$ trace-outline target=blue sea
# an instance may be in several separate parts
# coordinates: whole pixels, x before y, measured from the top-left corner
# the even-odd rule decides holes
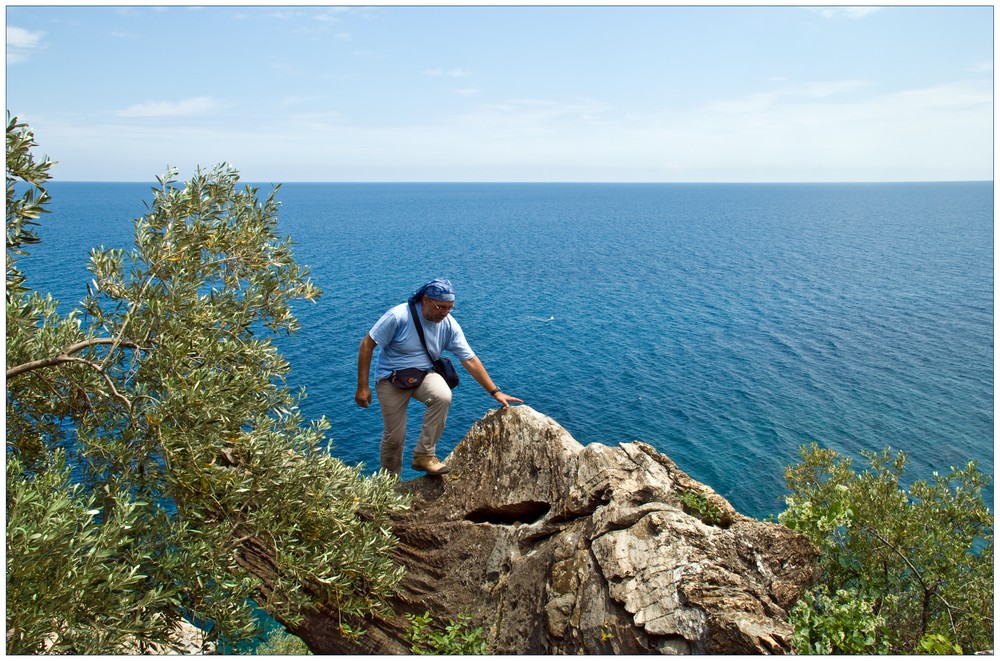
[[[295,256],[325,293],[317,302],[297,305],[302,332],[278,341],[293,368],[288,383],[307,388],[302,410],[307,418],[328,417],[336,456],[377,470],[381,419],[376,405],[365,411],[353,404],[358,343],[381,314],[434,276],[450,277],[458,293],[455,316],[498,386],[563,425],[581,444],[645,441],[672,458],[687,474],[711,486],[746,514],[761,518],[783,510],[783,468],[797,461],[799,446],[814,442],[860,460],[860,451],[889,447],[909,453],[908,479],[925,479],[975,458],[983,472],[993,475],[994,438],[993,183],[889,184],[283,184],[278,192],[281,231],[297,241]],[[51,214],[43,218],[42,243],[21,263],[33,288],[54,293],[66,311],[86,293],[88,250],[95,245],[129,247],[134,219],[145,213],[152,184],[53,182]],[[497,404],[463,371],[438,456],[447,456],[470,426]],[[418,429],[421,406],[413,404],[405,466]]]

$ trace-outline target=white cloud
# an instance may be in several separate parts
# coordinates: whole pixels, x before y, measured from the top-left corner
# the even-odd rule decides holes
[[[141,179],[159,173],[168,162],[185,169],[227,161],[238,167],[248,181],[850,181],[989,179],[992,175],[992,87],[988,82],[963,82],[891,92],[849,81],[797,85],[783,84],[743,97],[721,97],[711,103],[669,108],[659,112],[629,113],[599,100],[510,99],[431,122],[359,122],[333,112],[300,114],[288,111],[303,99],[290,97],[277,122],[272,116],[220,117],[210,125],[180,121],[112,123],[108,126],[31,121],[37,133],[47,135],[46,150],[60,161],[58,177],[68,179],[92,177],[96,171],[105,179]],[[107,135],[118,135],[120,141],[109,147]]]
[[[163,101],[151,101],[131,106],[116,113],[119,117],[138,118],[163,118],[192,117],[210,113],[219,108],[219,103],[211,97],[195,97],[175,102]]]
[[[44,47],[43,42],[44,32],[36,32],[13,26],[6,26],[6,38],[7,48],[6,52],[7,62],[11,64],[25,61],[31,54]]]
[[[745,96],[714,101],[708,104],[706,109],[715,112],[727,114],[742,114],[765,111],[779,104],[801,99],[825,99],[847,95],[870,88],[873,83],[861,80],[847,80],[843,81],[821,81],[798,84],[782,84],[774,88]]]
[[[372,12],[360,7],[301,7],[297,8],[280,8],[268,13],[267,17],[271,20],[293,23],[298,31],[309,34],[329,33],[330,30],[338,30],[333,36],[337,39],[344,41],[350,41],[352,37],[350,32],[341,27],[345,19],[357,17],[365,18],[371,16]],[[237,16],[240,20],[246,20],[257,15],[241,11]]]
[[[819,13],[823,18],[834,19],[838,19],[842,18],[851,19],[861,19],[879,11],[882,7],[864,6],[838,6],[836,7],[821,7],[809,8]]]
[[[345,16],[356,12],[356,8],[348,7],[325,7],[318,12],[310,14],[310,19],[331,24],[338,24],[342,22]]]
[[[17,48],[36,48],[40,43],[44,33],[40,32],[34,32],[14,26],[7,26],[6,33],[7,45]]]
[[[992,134],[992,93],[988,85],[969,83],[956,83],[899,92],[835,98],[816,97],[807,93],[809,85],[799,88],[803,93],[760,94],[637,119],[629,131],[648,135],[648,141],[688,169],[717,174],[731,169],[733,179],[756,180],[878,180],[989,179],[992,172],[992,143],[982,137]]]

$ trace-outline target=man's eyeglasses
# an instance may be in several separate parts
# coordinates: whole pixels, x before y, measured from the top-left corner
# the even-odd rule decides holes
[[[429,304],[433,307],[436,312],[441,312],[450,313],[454,312],[454,306],[453,303],[450,307],[446,305],[441,305],[434,303],[432,299],[428,299]]]

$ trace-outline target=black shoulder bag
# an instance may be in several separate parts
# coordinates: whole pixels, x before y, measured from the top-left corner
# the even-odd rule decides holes
[[[443,357],[436,359],[429,353],[422,328],[422,324],[418,315],[415,304],[412,300],[409,305],[413,321],[424,349],[431,361],[433,366],[433,371],[441,375],[451,389],[455,389],[459,384],[459,376],[455,368],[450,359]]]

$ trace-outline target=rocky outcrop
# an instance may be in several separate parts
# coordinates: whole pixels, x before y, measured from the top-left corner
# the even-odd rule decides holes
[[[408,570],[394,603],[396,617],[366,623],[368,634],[356,640],[342,637],[322,612],[311,613],[294,631],[317,653],[408,653],[403,614],[428,612],[445,620],[469,613],[483,626],[497,654],[591,653],[608,654],[673,653],[749,654],[789,652],[791,632],[786,612],[817,575],[817,551],[801,536],[781,526],[744,517],[712,489],[690,478],[665,456],[642,442],[582,446],[552,419],[524,405],[491,412],[472,427],[447,461],[453,472],[440,478],[423,477],[401,485],[414,495],[413,507],[395,523],[399,560]]]

